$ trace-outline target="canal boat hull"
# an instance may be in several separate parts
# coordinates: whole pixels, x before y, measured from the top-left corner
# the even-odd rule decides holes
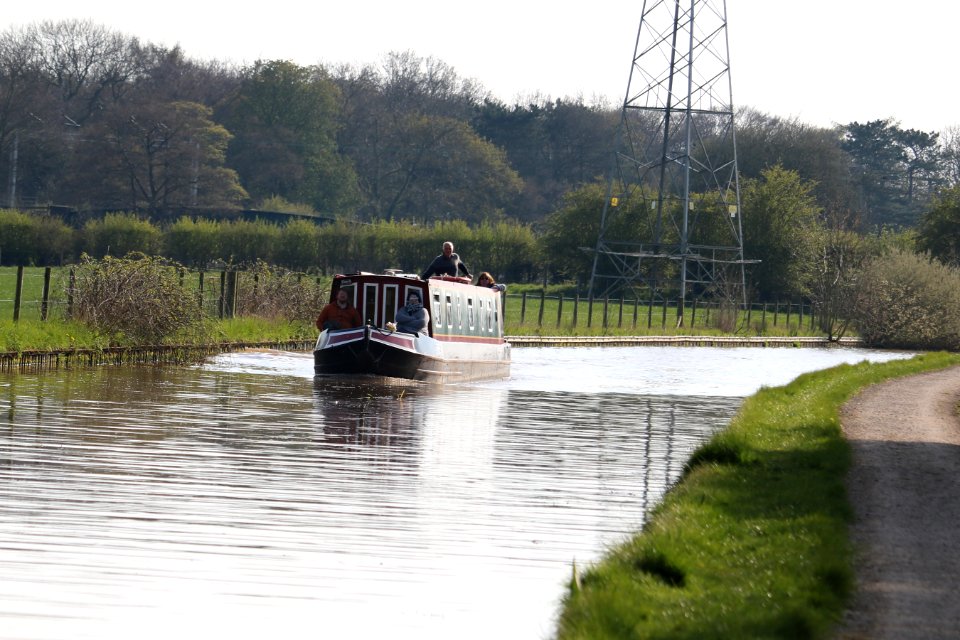
[[[461,278],[433,278],[425,282],[411,275],[358,273],[348,276],[335,276],[330,299],[343,287],[361,314],[365,324],[357,328],[321,331],[314,350],[315,375],[369,375],[437,383],[451,383],[506,378],[510,370],[510,346],[503,337],[502,304],[499,292],[473,285]],[[392,321],[400,301],[405,299],[411,290],[417,290],[426,304],[430,317],[427,333],[414,334],[393,330]]]

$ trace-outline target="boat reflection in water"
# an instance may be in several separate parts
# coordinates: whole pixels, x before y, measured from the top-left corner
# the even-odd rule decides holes
[[[825,367],[827,355],[808,350],[670,349],[517,349],[510,380],[471,385],[428,385],[363,376],[314,376],[312,354],[248,353],[223,355],[198,368],[105,367],[0,376],[0,636],[29,639],[228,638],[550,638],[572,561],[586,565],[644,523],[648,511],[679,476],[691,451],[729,420],[746,392],[803,371],[805,359]],[[651,367],[670,380],[658,387],[643,378]],[[860,360],[867,355],[834,353],[835,362]],[[701,384],[715,395],[693,395],[697,378]],[[666,388],[691,390],[683,395],[669,395]]]

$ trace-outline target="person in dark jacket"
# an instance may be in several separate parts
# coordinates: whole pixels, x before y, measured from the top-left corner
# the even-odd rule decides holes
[[[420,277],[423,281],[434,275],[438,275],[457,276],[461,274],[469,278],[471,275],[465,264],[461,260],[458,254],[454,253],[454,245],[450,242],[444,242],[441,255],[438,255]]]
[[[408,293],[407,304],[403,307],[398,309],[395,318],[397,331],[417,334],[418,333],[427,334],[427,328],[429,321],[429,316],[426,310],[423,306],[421,296],[418,291],[412,290]]]

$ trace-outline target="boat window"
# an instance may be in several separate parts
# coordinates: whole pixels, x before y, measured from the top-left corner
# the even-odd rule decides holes
[[[386,285],[384,288],[384,314],[383,323],[395,321],[395,314],[398,307],[397,300],[398,285]]]
[[[366,284],[364,287],[364,304],[363,319],[365,323],[368,322],[376,324],[377,312],[377,284]]]
[[[474,330],[475,322],[473,300],[473,298],[467,297],[467,321],[468,327],[471,332]]]
[[[442,318],[441,311],[440,292],[433,292],[433,304],[434,326],[438,328],[442,326]]]
[[[499,313],[498,309],[499,305],[496,304],[491,301],[492,315],[492,320],[490,328],[490,332],[499,335]]]
[[[453,324],[452,303],[452,298],[450,294],[446,294],[445,296],[447,324],[448,328],[452,328]]]

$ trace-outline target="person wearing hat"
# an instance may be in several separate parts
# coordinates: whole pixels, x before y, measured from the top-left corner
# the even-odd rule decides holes
[[[409,290],[407,297],[407,302],[405,306],[399,309],[396,314],[396,330],[398,331],[416,334],[421,333],[426,335],[429,321],[429,316],[423,305],[420,292],[416,290]]]

